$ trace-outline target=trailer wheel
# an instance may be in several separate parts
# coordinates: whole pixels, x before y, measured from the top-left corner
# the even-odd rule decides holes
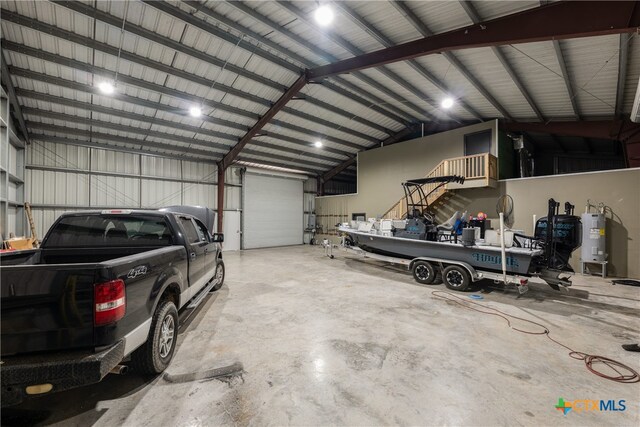
[[[442,274],[443,280],[447,288],[458,291],[463,291],[467,289],[471,283],[471,278],[467,270],[463,267],[456,265],[450,265],[444,269]]]
[[[414,279],[419,283],[424,284],[429,284],[433,283],[436,277],[436,273],[434,268],[430,262],[420,260],[422,261],[416,261],[413,265],[412,271]]]
[[[178,327],[178,313],[175,305],[172,300],[165,299],[160,302],[153,316],[148,338],[146,343],[132,353],[132,364],[135,371],[144,374],[158,374],[164,371],[171,362],[176,346]]]
[[[225,267],[224,262],[220,259],[219,259],[216,266],[215,275],[213,279],[216,283],[211,290],[211,292],[213,292],[219,290],[222,286],[224,282],[225,274]]]

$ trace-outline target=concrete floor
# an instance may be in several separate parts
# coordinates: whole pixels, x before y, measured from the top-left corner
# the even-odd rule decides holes
[[[119,425],[144,426],[173,425],[443,425],[640,425],[640,384],[622,384],[604,380],[588,372],[583,362],[569,358],[567,351],[541,336],[519,334],[509,329],[503,319],[470,311],[433,298],[432,290],[445,290],[444,285],[418,286],[402,268],[350,258],[339,252],[333,261],[323,256],[321,248],[304,246],[226,254],[227,282],[182,329],[178,350],[166,377],[142,378],[136,375],[110,376],[100,384],[33,400],[15,408],[2,410],[2,424]],[[568,295],[539,285],[517,300],[514,291],[495,290],[485,294],[483,303],[515,315],[542,322],[550,328],[552,336],[577,350],[611,357],[640,370],[640,353],[624,352],[619,344],[640,341],[640,287],[612,286],[609,280],[577,276]],[[553,407],[559,399],[626,399],[626,412],[571,412],[565,416]],[[240,362],[244,368],[240,375],[222,379],[206,379],[209,370]]]

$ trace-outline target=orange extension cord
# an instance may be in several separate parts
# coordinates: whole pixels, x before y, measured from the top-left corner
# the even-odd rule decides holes
[[[464,308],[485,314],[499,317],[505,320],[510,328],[521,333],[535,335],[545,335],[553,342],[569,351],[569,356],[578,360],[583,360],[587,369],[592,373],[598,376],[612,381],[624,383],[633,383],[640,382],[640,376],[637,371],[615,360],[606,357],[594,355],[576,351],[556,340],[550,336],[550,330],[545,326],[539,323],[526,319],[508,314],[494,308],[465,299],[458,295],[449,292],[441,291],[432,291],[432,297],[438,299],[457,304]],[[512,327],[510,319],[515,319],[532,324],[542,329],[541,331],[528,331]],[[596,365],[603,364],[618,374],[616,375],[610,375],[597,370]]]

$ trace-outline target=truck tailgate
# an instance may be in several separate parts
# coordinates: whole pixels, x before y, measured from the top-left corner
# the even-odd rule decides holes
[[[95,281],[98,264],[62,264],[60,265],[40,265],[6,266],[1,269],[1,322],[2,352],[3,356],[19,353],[27,353],[63,349],[67,350],[94,346],[93,315],[93,285]]]

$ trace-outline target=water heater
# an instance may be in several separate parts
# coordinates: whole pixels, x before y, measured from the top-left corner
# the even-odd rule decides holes
[[[606,236],[605,233],[605,215],[602,213],[583,213],[581,217],[582,221],[582,241],[581,258],[583,262],[605,262],[607,257],[605,249]]]

